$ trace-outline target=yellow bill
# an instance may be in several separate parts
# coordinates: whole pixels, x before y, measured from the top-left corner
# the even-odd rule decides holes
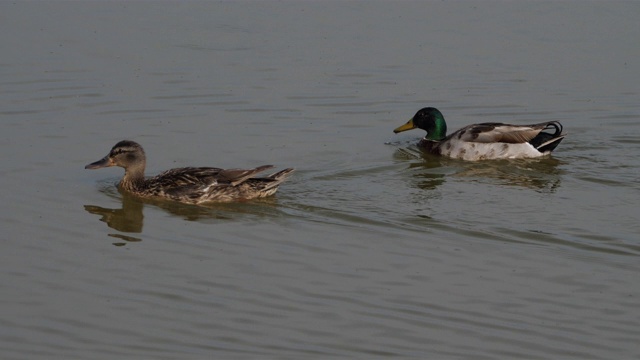
[[[392,132],[397,133],[409,130],[416,128],[415,124],[414,126],[413,118],[412,118],[405,124],[397,128]]]

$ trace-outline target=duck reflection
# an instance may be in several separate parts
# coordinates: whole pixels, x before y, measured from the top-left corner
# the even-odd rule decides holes
[[[417,181],[416,186],[424,190],[433,190],[444,183],[446,180],[446,174],[436,171],[431,170],[442,168],[442,164],[435,162],[426,162],[424,163],[413,163],[409,165],[409,169],[416,169],[418,170],[414,173],[414,177]],[[427,171],[421,171],[421,169],[425,170]]]
[[[561,171],[558,166],[563,162],[552,157],[533,159],[499,160],[468,162],[440,157],[409,147],[405,149],[398,149],[395,155],[396,159],[410,160],[409,169],[415,170],[413,177],[418,180],[416,184],[420,189],[432,190],[444,183],[448,177],[488,180],[502,185],[528,188],[540,192],[554,192],[560,187],[561,179]]]
[[[113,245],[118,246],[123,246],[127,244],[125,243],[128,242],[139,242],[142,240],[140,239],[135,237],[119,234],[108,234],[108,236],[120,239],[127,241],[126,242],[123,242],[113,243]]]
[[[162,209],[171,214],[182,218],[188,221],[195,221],[204,219],[229,220],[237,216],[266,216],[277,214],[279,210],[276,206],[268,206],[278,204],[274,198],[267,198],[244,203],[226,203],[218,204],[214,203],[208,206],[203,205],[199,206],[164,200],[141,198],[116,188],[111,184],[107,184],[101,191],[112,198],[121,199],[121,208],[109,208],[93,205],[84,205],[86,212],[100,216],[100,221],[105,222],[107,226],[121,232],[138,234],[143,232],[144,218],[143,209],[145,205],[151,205]],[[120,239],[126,242],[138,242],[143,240],[134,236],[119,234],[108,234],[108,236]],[[121,246],[127,243],[113,243],[117,246]]]
[[[104,222],[111,228],[121,232],[132,233],[141,233],[143,228],[143,222],[144,218],[143,211],[143,203],[137,199],[127,194],[123,194],[121,208],[117,209],[106,208],[93,205],[85,205],[84,208],[89,213],[101,216],[100,221]],[[108,234],[108,236],[120,239],[126,241],[114,243],[115,246],[122,246],[129,242],[140,242],[141,238],[120,234]]]
[[[140,198],[123,191],[118,190],[121,196],[122,207],[116,209],[108,208],[92,205],[85,205],[85,210],[89,213],[102,216],[100,220],[106,223],[109,227],[122,232],[133,233],[142,233],[144,218],[143,211],[144,204],[151,204],[160,208],[174,215],[182,217],[186,220],[193,221],[203,218],[215,218],[226,219],[227,217],[216,214],[212,208],[184,204],[167,201]]]
[[[545,158],[543,159],[529,159],[490,161],[485,164],[465,164],[464,168],[454,175],[458,177],[475,178],[488,179],[501,185],[522,187],[545,193],[553,193],[560,187],[561,181],[561,170],[557,167],[562,163],[558,160],[553,158]]]
[[[102,216],[100,220],[106,223],[109,227],[122,232],[133,233],[141,233],[143,228],[143,223],[144,217],[142,209],[143,209],[143,203],[137,199],[127,194],[123,194],[122,201],[122,207],[118,209],[105,208],[103,207],[92,205],[85,205],[84,208],[89,213]]]
[[[433,156],[429,154],[424,154],[414,147],[407,148],[398,148],[394,156],[397,160],[410,160],[409,169],[413,171],[413,177],[417,180],[416,185],[419,188],[425,190],[434,190],[445,182],[447,173],[442,157]]]

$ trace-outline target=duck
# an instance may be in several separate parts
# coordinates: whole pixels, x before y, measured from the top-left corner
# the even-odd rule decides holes
[[[254,175],[275,167],[271,165],[264,165],[249,169],[224,169],[213,167],[184,167],[167,170],[153,177],[145,178],[146,155],[141,145],[133,141],[123,140],[113,146],[109,153],[101,159],[85,166],[85,169],[97,169],[115,166],[124,168],[125,174],[118,184],[118,188],[143,198],[161,198],[179,202],[198,205],[203,203],[240,201],[266,197],[275,194],[280,184],[292,174],[294,168],[287,168],[264,177],[256,177]]]
[[[497,159],[507,159],[536,158],[548,155],[554,150],[566,135],[562,132],[563,128],[559,121],[551,121],[528,125],[516,125],[492,122],[468,125],[448,135],[446,122],[441,112],[433,107],[426,107],[421,109],[406,123],[393,130],[395,134],[417,128],[425,130],[428,134],[418,142],[418,147],[425,152],[440,156],[470,161]]]

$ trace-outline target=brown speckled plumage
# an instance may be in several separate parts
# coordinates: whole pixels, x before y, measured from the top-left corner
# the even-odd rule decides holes
[[[294,170],[290,168],[280,171],[265,177],[253,177],[257,174],[273,167],[272,165],[265,165],[250,169],[225,169],[209,167],[187,167],[170,169],[150,178],[145,178],[144,173],[146,162],[146,158],[143,148],[136,142],[125,140],[116,144],[104,158],[86,166],[85,169],[95,169],[112,166],[119,166],[125,168],[125,175],[119,183],[120,188],[139,196],[148,197],[163,198],[186,203],[197,204],[209,202],[225,202],[258,198],[272,195],[277,191],[278,187]]]

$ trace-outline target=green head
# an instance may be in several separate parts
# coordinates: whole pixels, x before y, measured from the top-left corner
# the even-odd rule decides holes
[[[440,141],[446,137],[447,127],[443,116],[441,112],[435,108],[431,107],[427,107],[420,110],[405,124],[395,129],[394,133],[410,130],[416,128],[424,129],[428,134],[424,137],[429,140]]]

